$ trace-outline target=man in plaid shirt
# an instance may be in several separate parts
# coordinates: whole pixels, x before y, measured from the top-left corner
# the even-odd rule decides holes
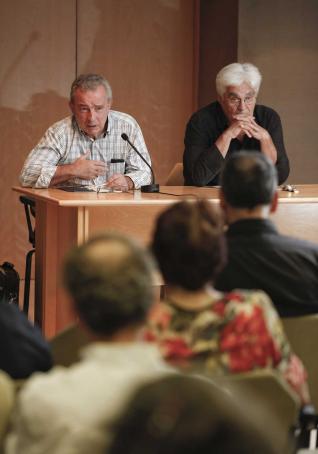
[[[111,110],[112,96],[112,90],[107,80],[100,75],[92,74],[85,74],[79,76],[72,84],[69,104],[73,115],[61,120],[50,127],[37,145],[30,153],[24,164],[20,177],[20,181],[23,186],[41,188],[72,185],[95,186],[99,187],[105,185],[110,188],[119,188],[123,190],[136,189],[151,182],[151,173],[148,167],[126,141],[120,136],[124,132],[150,165],[151,161],[141,130],[135,119],[128,114]]]

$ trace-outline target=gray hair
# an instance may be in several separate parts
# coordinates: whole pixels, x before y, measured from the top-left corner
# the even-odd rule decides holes
[[[79,88],[83,90],[94,90],[101,85],[105,88],[107,95],[108,100],[112,100],[112,91],[111,87],[109,83],[103,76],[96,74],[81,74],[76,78],[72,84],[70,94],[70,101],[73,101],[75,91]]]
[[[240,85],[244,82],[248,84],[254,89],[256,94],[258,93],[262,78],[261,74],[257,67],[250,63],[233,63],[226,66],[220,70],[216,77],[216,90],[219,96],[222,96],[226,90],[226,87],[231,86],[236,86]]]
[[[139,323],[144,320],[149,307],[153,300],[153,274],[155,267],[154,262],[146,249],[131,239],[116,233],[106,232],[91,238],[85,243],[72,249],[66,257],[64,264],[64,285],[72,297],[76,310],[80,317],[93,332],[100,335],[110,335],[123,327]]]
[[[270,205],[272,201],[277,188],[277,171],[275,166],[271,160],[261,152],[255,151],[241,151],[238,153],[233,153],[227,160],[223,168],[221,176],[221,189],[228,204],[236,208],[243,208],[252,209],[259,205]]]

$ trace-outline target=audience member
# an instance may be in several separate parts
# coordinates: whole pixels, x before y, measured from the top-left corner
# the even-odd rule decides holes
[[[228,259],[227,264],[216,280],[216,288],[227,291],[237,288],[252,289],[256,288],[264,290],[271,298],[278,312],[282,317],[299,316],[318,312],[318,245],[299,239],[279,234],[274,224],[269,218],[271,213],[276,211],[278,204],[277,181],[276,171],[271,161],[261,154],[242,152],[231,157],[226,164],[222,175],[220,197],[223,210],[229,227],[226,234],[228,247]]]
[[[90,185],[101,186],[105,184],[111,188],[132,189],[151,182],[151,174],[148,167],[131,147],[122,139],[121,134],[125,133],[135,145],[144,158],[150,163],[150,157],[140,128],[135,119],[128,114],[111,110],[112,98],[112,90],[107,80],[102,76],[95,74],[82,74],[72,83],[69,104],[72,115],[56,123],[49,128],[38,144],[30,153],[23,167],[20,177],[21,185],[39,188],[60,185]]]
[[[274,454],[280,452],[272,444],[259,427],[241,411],[234,401],[224,393],[207,381],[194,377],[172,375],[155,381],[140,388],[135,394],[114,426],[115,435],[108,454],[209,454],[213,453],[228,454]]]
[[[24,379],[28,377],[35,371],[48,371],[52,366],[52,358],[49,346],[38,328],[31,323],[23,312],[21,312],[16,304],[2,301],[0,305],[0,343],[2,346],[0,356],[0,368],[9,374],[13,379]]]
[[[192,371],[212,376],[216,374],[230,374],[251,371],[264,368],[273,368],[280,372],[289,384],[299,395],[304,403],[308,401],[306,373],[300,360],[292,352],[284,334],[280,320],[267,295],[261,291],[234,290],[230,293],[221,293],[213,288],[213,283],[225,260],[225,241],[220,216],[211,203],[204,201],[184,201],[167,208],[158,218],[154,233],[152,246],[165,282],[168,287],[166,300],[155,305],[149,316],[149,326],[145,333],[146,339],[159,342],[163,356],[169,362],[185,371]]]
[[[169,370],[162,360],[156,347],[143,342],[135,342],[138,330],[152,301],[153,293],[152,281],[153,263],[145,250],[130,240],[115,234],[103,234],[90,240],[85,244],[74,249],[67,257],[64,268],[64,281],[73,301],[80,320],[91,335],[93,341],[82,352],[82,360],[68,368],[55,367],[47,374],[37,374],[28,381],[21,391],[13,421],[13,428],[7,439],[7,453],[75,454],[104,452],[107,442],[104,427],[120,408],[136,385]]]
[[[273,109],[256,103],[262,77],[257,67],[249,63],[234,63],[224,67],[217,75],[216,80],[217,101],[212,103],[193,114],[187,125],[185,134],[184,169],[185,184],[202,186],[207,185],[218,185],[221,170],[224,164],[231,155],[242,150],[257,150],[263,154],[268,156],[275,165],[278,171],[279,183],[285,182],[289,174],[289,161],[285,150],[282,127],[280,117]]]

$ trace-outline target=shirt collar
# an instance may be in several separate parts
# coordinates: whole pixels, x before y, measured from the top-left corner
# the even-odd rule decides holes
[[[257,219],[243,219],[230,224],[227,233],[228,236],[237,235],[242,235],[246,236],[264,233],[272,233],[277,234],[278,232],[273,222],[269,219],[263,219],[259,218]]]

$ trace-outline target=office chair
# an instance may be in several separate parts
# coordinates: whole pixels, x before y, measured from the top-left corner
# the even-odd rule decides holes
[[[269,369],[263,369],[245,373],[228,375],[217,377],[212,377],[212,382],[226,391],[240,404],[244,407],[253,419],[253,414],[258,419],[259,415],[266,425],[266,429],[277,446],[280,453],[285,454],[292,452],[290,449],[291,435],[291,431],[297,424],[301,403],[299,398],[283,379],[277,371]]]
[[[182,186],[184,185],[183,168],[183,163],[179,162],[175,164],[173,168],[170,172],[167,178],[165,185],[168,186]]]
[[[54,365],[60,365],[66,367],[68,367],[79,360],[79,352],[81,348],[88,344],[90,340],[88,336],[83,329],[81,329],[77,323],[75,323],[70,325],[55,335],[54,337],[50,339],[50,345],[52,353]]]
[[[30,286],[31,280],[32,261],[32,257],[35,251],[35,229],[32,223],[31,216],[35,219],[35,201],[24,196],[20,196],[20,200],[24,207],[27,222],[28,232],[29,241],[33,248],[26,254],[25,275],[24,297],[23,302],[23,310],[26,315],[28,315],[29,307]]]
[[[297,317],[283,318],[282,321],[285,333],[295,354],[297,354],[302,361],[308,373],[308,382],[311,400],[317,411],[318,407],[318,391],[317,387],[318,379],[318,364],[315,352],[317,347],[318,337],[318,314],[313,314]]]

